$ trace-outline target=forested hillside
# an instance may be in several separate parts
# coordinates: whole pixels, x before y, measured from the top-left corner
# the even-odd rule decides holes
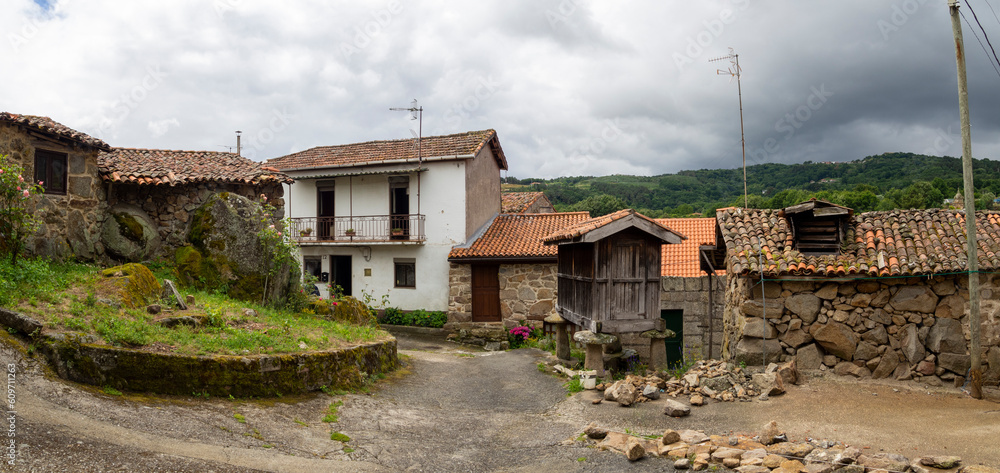
[[[858,211],[942,207],[944,199],[951,199],[962,187],[961,158],[927,156],[908,153],[887,153],[854,161],[837,163],[767,164],[748,166],[747,175],[750,208],[782,208],[814,197],[850,207]],[[716,208],[744,205],[742,168],[688,171],[651,177],[620,175],[596,177],[565,177],[552,180],[508,177],[504,179],[504,190],[543,191],[559,211],[588,210],[594,217],[625,208],[634,208],[651,217],[680,217],[696,215],[713,216]],[[974,160],[974,175],[978,209],[989,208],[1000,191],[1000,161]]]

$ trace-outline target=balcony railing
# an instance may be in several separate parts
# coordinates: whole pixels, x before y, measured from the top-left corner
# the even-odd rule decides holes
[[[423,242],[426,238],[424,230],[425,215],[411,214],[407,215],[393,215],[291,218],[291,233],[300,244],[321,243],[341,243],[345,244],[382,242],[389,243]]]

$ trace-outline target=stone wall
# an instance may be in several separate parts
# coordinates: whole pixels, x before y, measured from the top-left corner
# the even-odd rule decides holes
[[[528,320],[535,321],[540,325],[540,321],[549,315],[556,313],[556,267],[554,263],[546,264],[501,264],[498,272],[500,295],[501,316],[504,326],[512,327]],[[451,263],[449,273],[450,294],[449,299],[449,322],[463,323],[471,321],[472,309],[471,264]]]
[[[540,321],[549,315],[556,314],[556,298],[557,284],[555,263],[547,264],[508,264],[500,265],[499,272],[501,313],[506,325],[516,325],[526,320]]]
[[[30,254],[58,259],[73,257],[83,260],[94,260],[103,256],[103,248],[99,240],[100,229],[105,217],[105,195],[98,176],[97,151],[68,146],[64,144],[36,138],[10,125],[0,125],[0,154],[7,155],[23,167],[25,179],[34,179],[35,150],[39,148],[68,154],[68,189],[65,195],[41,194],[30,200],[26,208],[42,220],[42,225],[35,234],[28,239],[25,250]]]
[[[969,347],[968,282],[965,276],[937,276],[930,278],[895,278],[836,281],[766,281],[762,286],[749,277],[729,276],[724,319],[725,323],[724,358],[730,361],[761,365],[765,351],[768,361],[796,359],[799,369],[833,369],[837,374],[876,378],[915,379],[934,385],[963,382],[970,365]],[[1000,275],[981,275],[981,336],[984,384],[995,385],[1000,381]]]
[[[266,194],[269,203],[277,208],[278,219],[284,215],[283,187],[279,184],[256,185],[215,182],[199,182],[201,183],[172,186],[160,185],[112,184],[108,205],[128,204],[142,209],[156,227],[163,243],[156,256],[170,259],[178,247],[185,246],[190,219],[195,209],[201,206],[209,196],[221,192],[231,192],[258,202],[261,194]]]

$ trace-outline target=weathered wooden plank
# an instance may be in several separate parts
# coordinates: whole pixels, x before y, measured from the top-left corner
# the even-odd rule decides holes
[[[813,210],[813,215],[817,217],[832,216],[847,215],[849,214],[849,210],[845,208],[835,207],[820,207]]]

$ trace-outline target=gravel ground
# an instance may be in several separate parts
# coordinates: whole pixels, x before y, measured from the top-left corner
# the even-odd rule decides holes
[[[66,382],[49,375],[37,358],[23,358],[6,335],[0,335],[0,361],[17,365],[16,396],[18,459],[13,471],[205,471],[228,472],[271,471],[546,471],[673,471],[666,460],[649,458],[631,464],[620,454],[595,450],[573,440],[591,420],[614,430],[654,435],[668,428],[694,428],[710,434],[752,432],[773,418],[794,439],[827,438],[906,455],[948,453],[962,456],[968,461],[1000,466],[994,440],[1000,437],[1000,404],[966,398],[947,390],[914,389],[912,385],[875,384],[820,378],[765,402],[714,403],[694,410],[690,418],[674,419],[661,415],[662,400],[626,409],[607,402],[596,406],[589,402],[599,394],[589,391],[568,397],[560,379],[535,369],[548,355],[531,348],[498,353],[479,352],[433,337],[399,334],[399,347],[408,367],[382,381],[370,392],[332,396],[318,394],[257,401],[138,395],[113,396],[92,387]],[[322,422],[331,403],[340,400],[337,423]],[[352,438],[344,443],[329,439],[332,430]]]

